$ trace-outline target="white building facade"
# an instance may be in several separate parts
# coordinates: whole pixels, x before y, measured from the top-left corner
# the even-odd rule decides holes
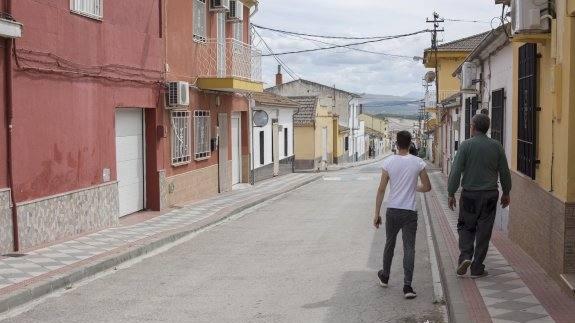
[[[298,110],[298,104],[288,99],[269,93],[259,93],[254,95],[255,104],[254,113],[267,115],[267,122],[263,125],[256,125],[256,119],[252,129],[252,147],[253,151],[252,156],[253,174],[252,179],[256,182],[294,172],[294,131],[293,116]]]

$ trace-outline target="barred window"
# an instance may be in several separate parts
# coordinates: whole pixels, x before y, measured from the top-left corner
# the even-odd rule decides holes
[[[211,146],[210,142],[211,132],[211,117],[209,111],[200,110],[196,110],[194,113],[194,129],[195,127],[194,144],[195,149],[194,151],[196,160],[208,159],[211,155]]]
[[[206,4],[206,0],[194,0],[193,34],[193,38],[195,41],[204,42],[207,40],[207,23]]]
[[[103,0],[70,0],[70,5],[71,11],[79,14],[87,16],[92,18],[101,19],[103,16]]]
[[[190,148],[191,140],[191,115],[189,111],[185,110],[173,110],[171,113],[172,138],[171,142],[172,162],[172,166],[177,166],[190,163],[191,159],[191,146]]]

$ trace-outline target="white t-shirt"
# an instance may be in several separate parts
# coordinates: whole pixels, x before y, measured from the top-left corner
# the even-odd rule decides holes
[[[393,155],[384,160],[383,164],[383,168],[389,175],[390,188],[387,203],[387,208],[392,208],[410,210],[416,211],[416,190],[418,182],[418,177],[420,173],[426,166],[425,162],[420,158],[410,154],[404,156],[398,155]]]

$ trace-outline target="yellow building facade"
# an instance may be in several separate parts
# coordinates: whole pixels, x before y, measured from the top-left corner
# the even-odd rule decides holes
[[[514,89],[513,93],[512,154],[510,165],[513,171],[513,179],[512,204],[510,210],[509,235],[553,277],[561,282],[569,282],[575,287],[575,0],[556,0],[556,16],[551,22],[551,32],[542,34],[522,34],[513,37],[513,69]],[[535,84],[525,83],[526,79],[533,80]]]

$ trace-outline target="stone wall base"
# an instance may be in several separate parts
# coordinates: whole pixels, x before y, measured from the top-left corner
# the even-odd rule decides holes
[[[114,226],[119,223],[119,212],[118,189],[117,182],[105,184],[90,188],[62,194],[17,205],[18,211],[18,225],[20,248],[24,250],[44,245],[60,240],[87,232]]]
[[[218,178],[218,164],[203,168],[186,173],[166,178],[163,185],[167,185],[167,206],[169,207],[183,205],[190,202],[211,197],[217,194],[219,185]]]
[[[272,178],[274,177],[273,170],[274,172],[274,164],[270,164],[254,169],[254,177],[256,182]],[[294,161],[294,156],[280,160],[279,171],[279,176],[288,174],[293,173]]]
[[[511,195],[511,204],[509,214],[509,237],[519,245],[545,269],[550,276],[559,281],[562,273],[575,273],[575,205],[563,202],[550,193],[543,189],[536,183],[529,178],[512,171],[513,188]]]
[[[13,251],[13,243],[12,220],[12,212],[10,200],[10,192],[7,188],[0,191],[0,253],[3,254]]]

